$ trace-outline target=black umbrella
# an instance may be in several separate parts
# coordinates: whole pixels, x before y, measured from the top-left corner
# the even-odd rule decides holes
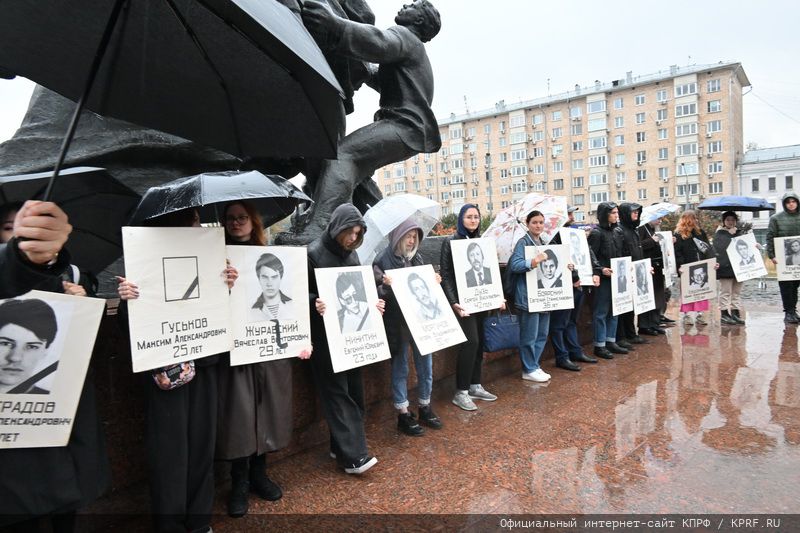
[[[752,212],[770,210],[774,210],[774,206],[765,200],[761,198],[741,196],[721,196],[707,199],[698,205],[698,209],[705,210],[728,211],[745,211]]]
[[[338,139],[345,126],[340,87],[316,43],[295,15],[273,0],[10,0],[0,3],[0,70],[27,77],[79,103],[56,172],[72,138],[81,104],[98,113],[164,131],[239,156],[286,158],[296,156],[335,158]]]
[[[202,222],[219,222],[219,215],[216,204],[237,200],[245,200],[254,204],[261,215],[265,228],[291,214],[299,203],[312,201],[301,190],[280,176],[262,174],[256,171],[234,172],[207,173],[178,179],[150,189],[144,194],[130,221],[134,224],[188,208],[199,208]]]
[[[54,189],[53,200],[65,211],[73,228],[66,246],[72,257],[72,262],[84,269],[97,274],[122,254],[121,226],[126,223],[141,198],[138,194],[111,176],[104,168],[76,167],[62,170],[58,188]],[[0,204],[23,202],[30,199],[41,199],[53,172],[0,177]]]

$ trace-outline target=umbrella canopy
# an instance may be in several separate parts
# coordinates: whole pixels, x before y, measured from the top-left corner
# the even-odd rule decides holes
[[[280,176],[266,175],[256,171],[243,172],[231,171],[230,172],[208,173],[177,179],[160,186],[151,188],[145,193],[131,218],[131,223],[135,224],[187,208],[198,208],[202,222],[220,222],[215,204],[238,200],[245,200],[254,204],[261,215],[263,224],[267,227],[291,214],[299,203],[312,201],[301,190]]]
[[[335,158],[337,141],[345,126],[340,87],[321,52],[298,18],[278,2],[259,0],[126,0],[113,27],[97,75],[85,105],[94,112],[160,130],[239,156],[287,157],[300,156]],[[3,3],[0,13],[0,70],[26,77],[75,101],[82,95],[105,28],[116,3],[108,0],[17,0]]]
[[[499,212],[482,236],[495,238],[498,258],[501,263],[507,263],[518,240],[528,231],[524,220],[531,211],[536,210],[542,212],[545,218],[545,228],[543,234],[547,240],[552,239],[568,219],[566,198],[557,196],[532,193],[527,195],[513,204]]]
[[[66,213],[73,228],[66,245],[74,264],[95,274],[99,273],[122,254],[121,226],[126,223],[141,198],[138,194],[111,176],[105,169],[90,167],[76,167],[62,170],[60,180],[52,198]],[[4,204],[20,202],[30,199],[40,199],[53,172],[0,177],[0,203]]]
[[[768,210],[772,210],[776,208],[764,199],[754,197],[738,196],[722,196],[718,197],[710,198],[698,205],[698,209],[707,210],[730,211],[747,211],[752,212]]]
[[[640,216],[640,226],[668,215],[679,210],[680,206],[679,205],[667,202],[663,202],[644,207]]]
[[[389,243],[387,237],[389,233],[406,220],[413,219],[423,231],[423,235],[427,235],[430,231],[441,218],[441,208],[440,204],[425,197],[411,194],[402,194],[386,197],[373,206],[363,215],[368,228],[363,243],[357,250],[361,264],[371,264],[378,252],[382,251]]]

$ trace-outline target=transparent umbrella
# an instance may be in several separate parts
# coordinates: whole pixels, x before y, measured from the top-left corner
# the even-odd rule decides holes
[[[659,203],[644,207],[640,216],[640,226],[668,215],[679,210],[681,208],[679,205],[667,202]]]
[[[545,219],[544,237],[551,240],[568,219],[566,198],[557,196],[532,193],[527,195],[513,204],[499,212],[494,220],[482,236],[495,239],[498,257],[500,263],[507,263],[517,242],[527,231],[525,220],[527,214],[534,210],[541,211]]]
[[[414,220],[423,231],[423,235],[427,235],[441,218],[441,207],[439,203],[422,196],[408,194],[387,196],[369,209],[363,217],[368,225],[363,244],[356,250],[362,265],[371,264],[376,255],[388,245],[387,235],[404,221],[410,218]]]

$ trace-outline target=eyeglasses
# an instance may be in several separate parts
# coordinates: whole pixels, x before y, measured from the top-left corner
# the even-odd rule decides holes
[[[230,224],[237,223],[241,225],[247,223],[250,219],[249,215],[241,215],[236,217],[232,216],[227,216],[225,220],[227,224]]]

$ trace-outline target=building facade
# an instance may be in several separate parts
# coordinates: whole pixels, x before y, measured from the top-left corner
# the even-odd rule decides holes
[[[800,144],[787,146],[750,150],[746,152],[738,171],[739,192],[743,195],[762,198],[774,205],[777,211],[782,211],[781,199],[786,191],[797,191],[794,187],[794,177],[800,178]],[[753,223],[753,230],[760,242],[764,243],[769,216],[776,212],[776,210],[753,213],[742,213],[742,220]]]
[[[449,117],[438,122],[443,143],[440,152],[420,155],[379,169],[375,177],[384,196],[404,192],[424,195],[441,203],[445,214],[456,213],[463,203],[477,203],[484,214],[493,214],[531,191],[566,196],[569,203],[580,207],[577,218],[591,217],[600,201],[635,201],[645,205],[660,201],[694,205],[711,195],[737,193],[736,167],[742,156],[742,89],[750,84],[740,62],[684,67],[673,66],[665,72],[616,80],[544,98],[511,105],[500,102],[493,109]]]

